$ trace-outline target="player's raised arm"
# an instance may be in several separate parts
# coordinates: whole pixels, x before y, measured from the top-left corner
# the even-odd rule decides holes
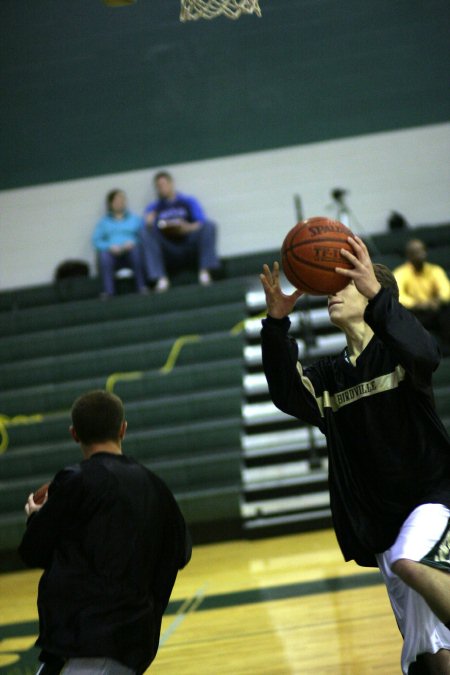
[[[322,423],[320,412],[315,397],[312,383],[300,375],[298,364],[298,348],[296,340],[288,335],[290,324],[288,315],[293,309],[296,301],[303,292],[298,290],[289,295],[284,294],[281,289],[279,281],[279,265],[275,262],[271,271],[266,264],[260,277],[266,295],[268,317],[262,321],[261,341],[263,366],[272,400],[277,407],[284,412],[321,427]]]
[[[398,289],[395,283],[395,279],[391,273],[392,283],[386,283],[386,273],[383,283],[379,281],[382,265],[372,263],[366,245],[358,236],[354,235],[349,241],[353,249],[353,255],[347,251],[342,251],[342,255],[353,265],[353,269],[347,270],[341,269],[335,271],[352,279],[358,291],[370,301],[364,315],[365,321],[379,338],[393,351],[401,364],[416,382],[430,382],[432,374],[439,364],[440,358],[439,350],[435,340],[415,318],[415,317],[398,302]],[[379,293],[383,286],[391,288],[391,294]]]
[[[271,271],[267,264],[264,264],[262,274],[260,274],[260,279],[265,293],[268,315],[276,319],[281,319],[291,313],[298,298],[302,295],[302,291],[296,290],[291,294],[287,295],[281,290],[279,274],[280,276],[279,264],[276,260]]]

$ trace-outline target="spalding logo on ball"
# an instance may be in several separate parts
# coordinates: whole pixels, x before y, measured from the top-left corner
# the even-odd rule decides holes
[[[346,239],[353,235],[352,231],[339,221],[321,217],[313,217],[297,224],[288,233],[284,240],[281,251],[282,264],[283,270],[288,280],[298,289],[313,295],[331,295],[344,288],[349,282],[349,278],[335,272],[336,267],[352,269],[353,265],[342,256],[340,249],[346,249],[353,254],[353,249]]]

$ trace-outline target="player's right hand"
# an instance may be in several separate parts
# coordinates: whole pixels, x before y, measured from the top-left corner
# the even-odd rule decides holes
[[[296,302],[303,292],[299,290],[295,290],[292,294],[287,295],[281,290],[279,275],[279,264],[276,260],[273,265],[272,272],[267,264],[263,264],[263,273],[259,275],[265,293],[268,315],[276,319],[280,319],[286,317],[293,309]]]
[[[44,501],[40,504],[36,504],[34,501],[33,497],[33,493],[30,493],[30,494],[24,508],[25,510],[26,515],[29,516],[33,513],[39,511],[46,502],[48,499],[48,493],[45,497]]]

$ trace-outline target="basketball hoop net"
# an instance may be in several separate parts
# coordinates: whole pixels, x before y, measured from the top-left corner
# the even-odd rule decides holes
[[[181,0],[181,7],[180,20],[184,22],[201,18],[210,19],[214,18],[222,14],[230,19],[237,19],[242,13],[251,14],[253,13],[260,17],[261,11],[257,0]]]

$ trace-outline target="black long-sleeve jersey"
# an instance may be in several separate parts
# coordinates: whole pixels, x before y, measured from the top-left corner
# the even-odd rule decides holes
[[[155,657],[158,647],[162,616],[168,602],[179,569],[186,565],[191,555],[191,540],[182,515],[170,490],[155,474],[127,456],[100,451],[79,464],[62,470],[54,478],[49,489],[49,498],[40,511],[30,516],[19,551],[25,562],[31,567],[41,567],[45,570],[39,584],[38,602],[40,633],[36,644],[42,648],[41,659],[46,661],[51,657],[111,657],[126,665],[138,673],[143,673]]]
[[[382,289],[367,305],[364,318],[375,334],[352,366],[346,350],[336,356],[323,359],[303,369],[298,360],[298,344],[288,333],[290,322],[288,318],[277,320],[270,317],[263,320],[262,341],[263,364],[272,400],[279,409],[319,428],[326,435],[329,460],[329,482],[332,516],[337,538],[345,559],[366,566],[376,566],[374,554],[387,550],[394,542],[403,522],[415,507],[424,503],[440,503],[450,508],[450,440],[435,409],[432,388],[432,374],[439,364],[439,350],[433,338],[410,313],[393,296],[390,290]]]

